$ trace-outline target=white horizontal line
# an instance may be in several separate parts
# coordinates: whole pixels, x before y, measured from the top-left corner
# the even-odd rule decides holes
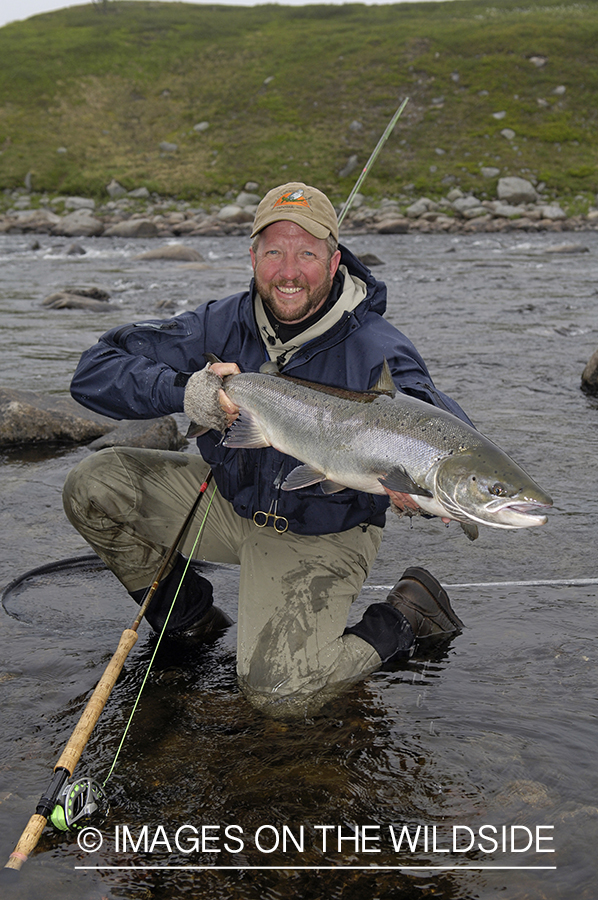
[[[228,866],[200,865],[178,866],[174,865],[156,866],[148,865],[114,866],[73,866],[78,870],[185,870],[242,871],[315,870],[319,871],[326,870],[331,871],[342,870],[376,872],[385,871],[416,870],[472,870],[476,871],[493,870],[556,870],[557,866],[474,866],[466,865],[444,866],[421,866],[415,865],[379,866],[375,865],[371,866],[318,865],[312,866]]]
[[[518,581],[479,582],[467,583],[443,584],[446,589],[454,589],[488,587],[533,586],[576,586],[593,585],[598,584],[598,578],[574,578],[570,579],[561,579]],[[393,589],[395,585],[364,585],[361,590],[382,590],[389,591]]]

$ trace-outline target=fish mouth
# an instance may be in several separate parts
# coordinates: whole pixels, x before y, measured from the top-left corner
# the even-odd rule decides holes
[[[545,524],[548,518],[543,511],[552,506],[552,501],[546,502],[527,500],[516,501],[488,504],[484,511],[489,516],[482,518],[471,516],[474,520],[483,524],[491,524],[498,528],[511,529],[539,526]]]

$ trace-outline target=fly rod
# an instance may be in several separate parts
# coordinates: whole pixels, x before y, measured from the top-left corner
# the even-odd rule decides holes
[[[109,697],[130,651],[138,639],[138,627],[183,536],[198,509],[200,501],[213,477],[210,470],[173,543],[165,555],[152,584],[143,600],[137,616],[131,627],[123,631],[117,648],[92,694],[54,769],[54,774],[46,792],[41,797],[34,813],[29,820],[15,848],[0,875],[0,881],[6,883],[17,880],[19,870],[37,845],[45,826],[78,762]],[[86,787],[98,796],[102,790],[94,784]],[[83,799],[88,799],[84,790],[76,797],[79,807]]]
[[[363,169],[346,202],[338,218],[338,223],[339,227],[347,214],[360,187],[379,154],[386,141],[392,132],[396,124],[408,102],[409,98],[405,98],[397,110],[392,117]]]

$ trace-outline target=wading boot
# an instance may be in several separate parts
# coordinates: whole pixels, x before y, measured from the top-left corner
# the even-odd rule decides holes
[[[174,567],[161,581],[153,597],[145,614],[145,618],[155,632],[160,633],[164,627],[164,636],[185,641],[190,644],[211,643],[218,639],[233,622],[222,610],[213,605],[213,593],[211,583],[190,566],[185,570],[188,561],[181,555],[177,554]],[[130,592],[134,600],[141,606],[147,592],[147,588]],[[175,596],[174,607],[170,610]]]
[[[452,608],[448,595],[437,580],[427,570],[420,567],[408,567],[387,597],[387,601],[407,619],[417,641],[423,638],[435,638],[444,641],[460,633],[464,626]]]

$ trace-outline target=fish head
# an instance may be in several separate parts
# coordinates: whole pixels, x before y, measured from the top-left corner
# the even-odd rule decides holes
[[[514,529],[542,525],[547,521],[547,516],[542,512],[554,502],[518,464],[493,444],[465,449],[445,458],[438,467],[435,480],[436,496],[452,517],[461,521],[469,520],[503,529]]]

